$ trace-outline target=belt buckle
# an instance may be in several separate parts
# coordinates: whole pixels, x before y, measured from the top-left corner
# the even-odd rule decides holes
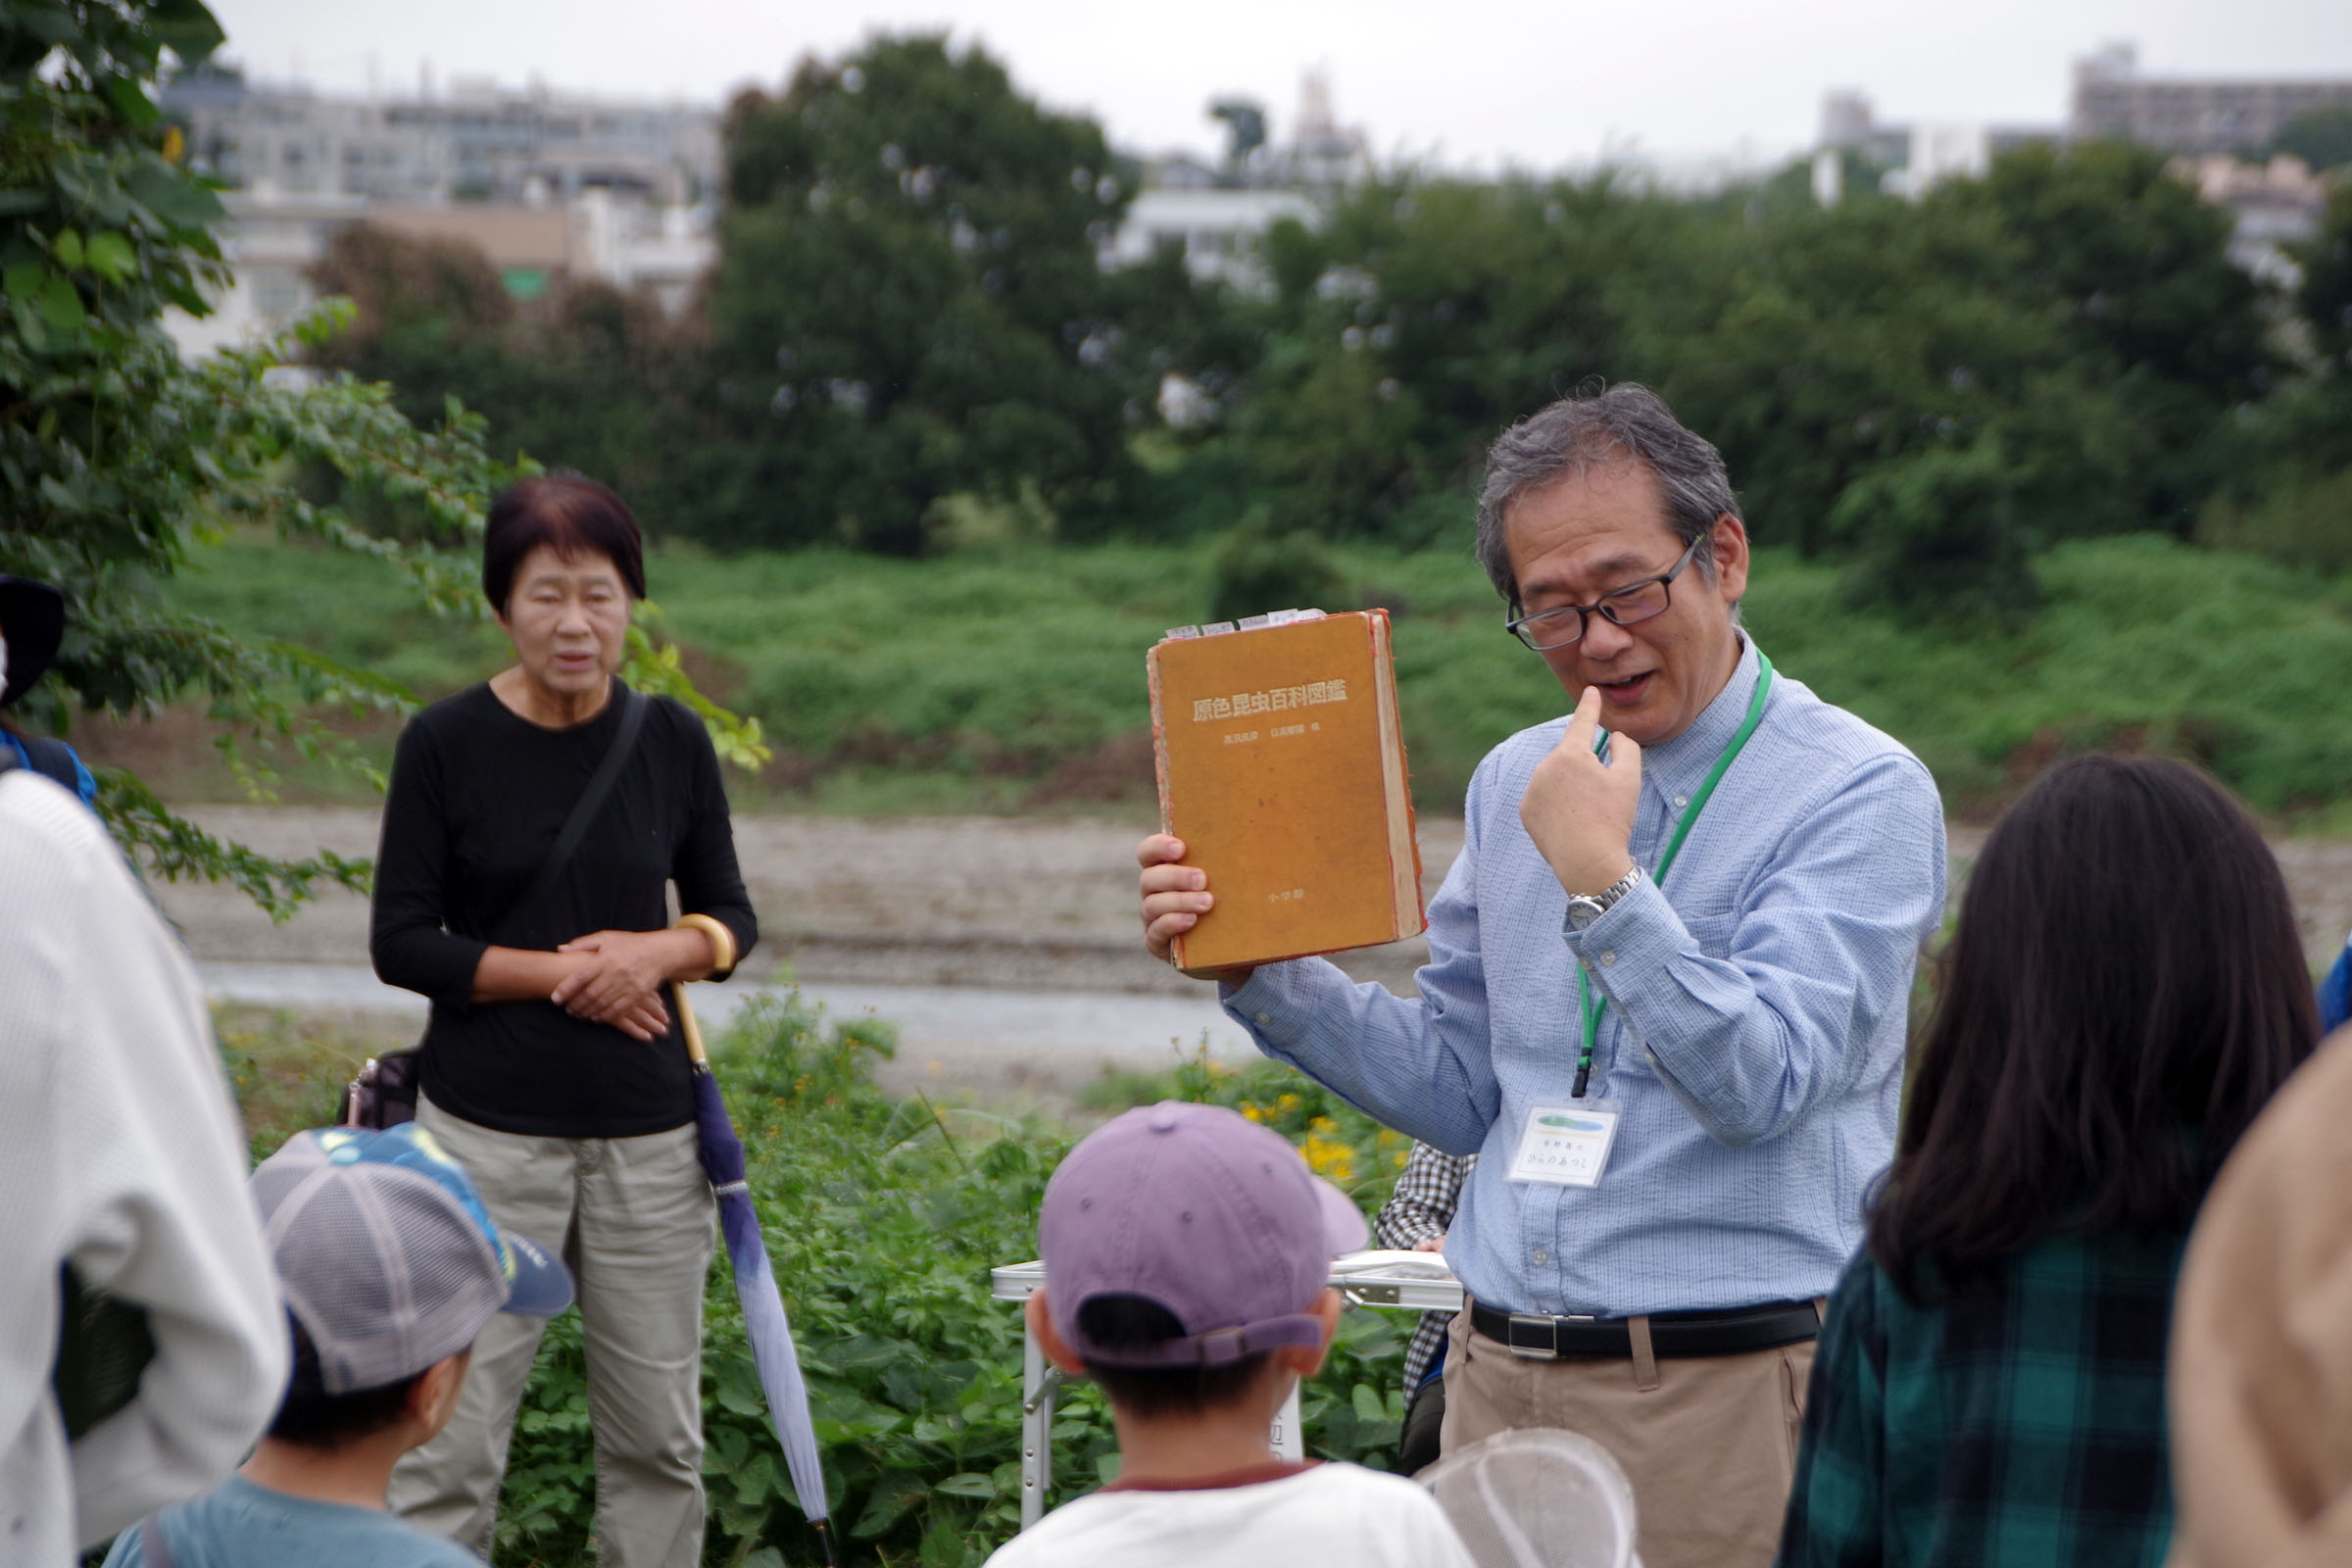
[[[1558,1324],[1555,1318],[1545,1315],[1512,1313],[1508,1315],[1506,1347],[1513,1356],[1528,1359],[1556,1360],[1559,1356],[1557,1334]],[[1523,1327],[1540,1331],[1547,1343],[1521,1344],[1520,1332]]]

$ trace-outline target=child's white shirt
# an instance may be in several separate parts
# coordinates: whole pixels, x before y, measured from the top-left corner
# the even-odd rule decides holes
[[[1296,1568],[1318,1561],[1346,1562],[1349,1568],[1473,1568],[1472,1560],[1435,1498],[1411,1480],[1335,1461],[1303,1467],[1274,1462],[1184,1490],[1106,1490],[1075,1499],[997,1549],[988,1568],[1057,1568],[1116,1564],[1121,1568]]]

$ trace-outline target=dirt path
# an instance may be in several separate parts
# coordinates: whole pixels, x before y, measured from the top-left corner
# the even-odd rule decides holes
[[[1137,938],[1132,852],[1148,821],[980,817],[873,819],[756,814],[736,819],[739,854],[764,934],[757,962],[788,961],[799,979],[883,985],[967,985],[1061,992],[1112,991],[1198,996],[1199,986],[1147,958]],[[232,889],[179,884],[159,891],[200,959],[366,963],[368,910],[356,896],[331,892],[286,925],[274,926]],[[206,826],[276,854],[300,854],[324,846],[351,856],[373,853],[377,813],[348,808],[215,807],[192,811]],[[2336,951],[2352,921],[2352,840],[2283,839],[2274,843],[2296,902],[2307,954],[2314,961]],[[1349,972],[1406,990],[1425,950],[1418,940],[1344,956]],[[1434,893],[1461,846],[1460,820],[1434,816],[1420,823],[1426,893]],[[1982,829],[1951,829],[1955,868],[1974,858],[1983,841]]]
[[[1135,907],[1133,845],[1151,823],[983,817],[874,819],[760,814],[736,818],[737,850],[763,934],[756,964],[789,961],[798,978],[892,985],[974,985],[1048,991],[1118,991],[1197,996],[1200,986],[1152,961],[1141,950]],[[177,884],[158,891],[200,960],[366,963],[367,905],[352,895],[331,891],[288,924],[274,926],[232,889]],[[323,846],[351,856],[373,853],[377,813],[357,808],[193,808],[204,826],[274,854],[306,854]],[[1424,950],[1418,941],[1348,956],[1349,970],[1404,988]],[[1422,852],[1432,892],[1460,849],[1460,822],[1437,818],[1422,825]]]

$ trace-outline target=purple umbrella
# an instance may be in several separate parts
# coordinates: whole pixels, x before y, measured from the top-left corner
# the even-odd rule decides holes
[[[805,1382],[747,1182],[743,1143],[733,1127],[709,1063],[699,1025],[681,984],[671,988],[692,1063],[701,1159],[717,1199],[720,1221],[757,1369],[784,1450],[788,1470],[802,1508],[817,1534],[827,1565],[835,1563],[822,1467]]]

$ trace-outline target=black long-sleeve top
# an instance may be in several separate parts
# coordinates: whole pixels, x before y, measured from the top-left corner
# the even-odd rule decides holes
[[[738,868],[715,753],[699,718],[674,700],[653,699],[631,756],[564,872],[534,910],[516,908],[617,731],[622,704],[614,700],[587,723],[553,731],[513,713],[484,683],[434,704],[412,719],[398,740],[377,862],[369,952],[380,979],[432,999],[420,1066],[423,1091],[438,1106],[473,1123],[518,1134],[571,1138],[639,1136],[679,1127],[693,1118],[690,1065],[675,1016],[667,1038],[642,1044],[608,1025],[574,1017],[547,1001],[476,1004],[469,999],[480,957],[489,946],[544,951],[599,930],[658,931],[670,923],[664,885],[675,879],[681,910],[712,915],[734,932],[739,959],[757,941],[757,925]]]

